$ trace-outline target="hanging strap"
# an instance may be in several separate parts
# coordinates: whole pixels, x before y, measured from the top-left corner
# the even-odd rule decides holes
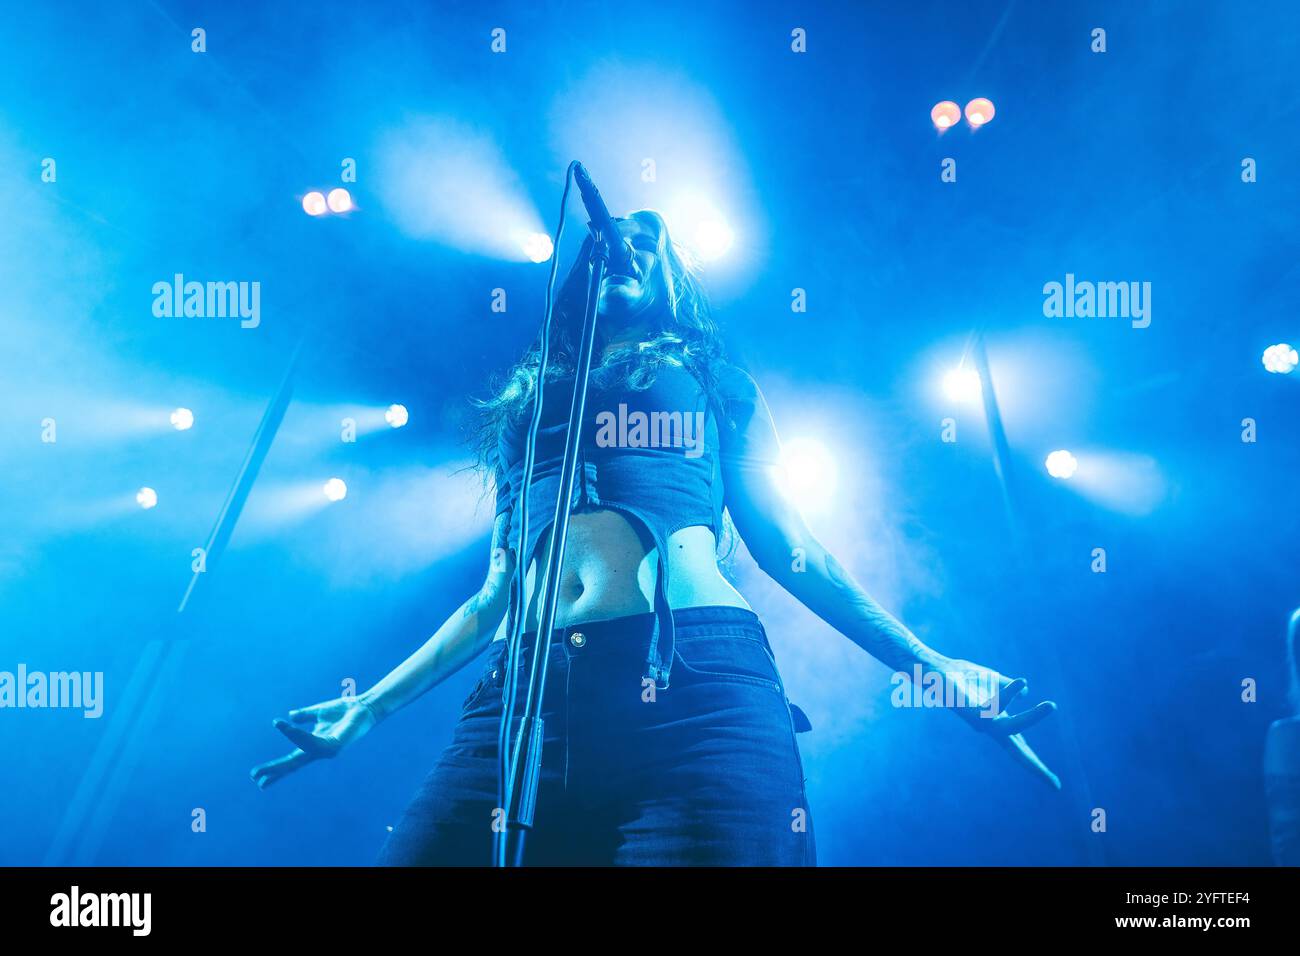
[[[668,689],[670,672],[674,658],[675,628],[672,611],[668,602],[668,583],[667,550],[658,540],[659,535],[655,535],[658,552],[658,571],[656,584],[654,612],[656,619],[647,654],[647,678],[653,681],[658,690]]]

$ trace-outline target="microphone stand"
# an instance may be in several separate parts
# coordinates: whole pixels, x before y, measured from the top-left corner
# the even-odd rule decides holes
[[[528,690],[515,745],[511,750],[506,787],[505,865],[522,867],[527,834],[532,827],[540,778],[544,736],[543,701],[550,654],[550,643],[558,606],[558,589],[563,562],[590,375],[593,356],[599,299],[608,267],[608,241],[618,241],[618,237],[605,237],[592,225],[593,237],[585,311],[559,488],[543,574],[538,626],[529,675]],[[519,561],[527,561],[532,556],[520,554]],[[518,614],[526,615],[526,606],[519,607]],[[502,720],[510,720],[512,715],[504,712]],[[494,865],[503,862],[494,855]],[[538,393],[543,385],[539,375]]]

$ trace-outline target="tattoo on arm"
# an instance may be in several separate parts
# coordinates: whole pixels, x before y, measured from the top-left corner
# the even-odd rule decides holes
[[[825,562],[827,577],[836,588],[838,597],[851,611],[851,620],[840,626],[847,636],[869,653],[889,666],[899,670],[907,669],[919,662],[926,662],[936,657],[935,653],[915,636],[899,621],[864,592],[832,554],[826,553]]]
[[[484,596],[481,590],[464,603],[462,619],[467,619],[478,613],[484,602]]]

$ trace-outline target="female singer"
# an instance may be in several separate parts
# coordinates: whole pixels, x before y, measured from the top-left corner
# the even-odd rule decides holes
[[[536,816],[523,861],[532,865],[805,865],[814,863],[814,843],[795,731],[802,712],[791,708],[761,623],[718,568],[719,544],[731,524],[763,570],[823,620],[893,670],[939,682],[956,696],[954,711],[1053,788],[1060,784],[1020,734],[1053,711],[1050,701],[1013,716],[1004,710],[1026,683],[932,650],[872,599],[810,532],[796,508],[780,491],[778,438],[769,410],[753,378],[724,361],[719,336],[698,283],[658,214],[644,210],[617,222],[634,260],[633,276],[609,276],[600,295],[598,331],[554,632],[538,639],[536,590],[555,505],[586,291],[587,249],[557,295],[525,543],[517,541],[523,459],[538,376],[539,350],[535,344],[483,409],[484,461],[496,478],[496,513],[486,580],[422,647],[364,693],[295,710],[276,724],[298,749],[251,771],[260,788],[319,758],[331,757],[487,650],[486,660],[448,746],[386,842],[380,861],[392,865],[487,865],[500,817],[498,731],[502,713],[507,626],[521,603],[525,613],[521,671],[525,676],[534,652],[550,654],[544,710],[545,741]],[[512,577],[521,553],[528,563],[522,602],[512,601]]]

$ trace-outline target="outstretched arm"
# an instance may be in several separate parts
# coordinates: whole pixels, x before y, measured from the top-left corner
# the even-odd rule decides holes
[[[494,525],[490,567],[482,587],[453,613],[419,649],[361,695],[334,699],[289,712],[289,721],[278,717],[273,724],[297,747],[293,752],[253,768],[249,775],[261,789],[315,760],[336,756],[345,746],[356,741],[386,717],[419,697],[477,656],[491,640],[507,609],[513,556],[505,540],[508,517],[499,514]]]
[[[780,444],[766,403],[752,378],[732,369],[723,383],[726,402],[722,462],[727,507],[740,534],[759,567],[820,618],[895,671],[914,678],[939,680],[957,701],[956,711],[974,728],[994,736],[1018,762],[1057,789],[1059,780],[1037,757],[1019,733],[1056,709],[1049,701],[1012,716],[1004,708],[1025,690],[1026,681],[1012,680],[987,667],[947,657],[921,642],[906,626],[875,601],[810,531],[797,508],[780,489]]]
[[[480,590],[463,603],[419,649],[360,696],[362,702],[373,710],[380,720],[413,701],[476,657],[487,646],[506,612],[513,561],[512,554],[504,542],[506,515],[500,515],[494,524],[493,548],[489,571]]]

